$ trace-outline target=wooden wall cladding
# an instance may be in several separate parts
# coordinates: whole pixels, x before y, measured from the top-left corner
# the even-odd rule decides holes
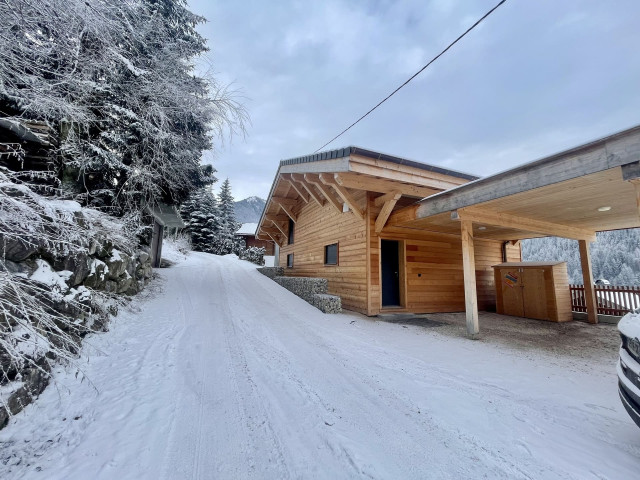
[[[294,268],[285,268],[286,276],[304,276],[328,278],[329,293],[341,296],[343,308],[363,313],[367,311],[366,238],[366,224],[351,211],[344,213],[338,212],[335,207],[328,202],[321,208],[316,202],[309,202],[300,211],[295,227],[294,244],[284,245],[280,250],[280,265],[286,265],[286,258],[289,253],[294,253]],[[324,246],[338,242],[339,265],[324,266]],[[364,192],[353,193],[354,199],[364,206],[366,196]]]
[[[379,236],[374,234],[374,225],[378,210],[372,201],[377,195],[371,195],[368,202],[369,212],[368,234],[369,238],[371,288],[369,293],[368,314],[374,315],[380,312],[380,238],[404,241],[406,250],[406,309],[416,313],[449,312],[464,311],[465,307],[461,243],[459,236],[438,233],[415,229],[396,227],[386,227]],[[476,279],[479,309],[492,311],[496,309],[495,298],[495,283],[492,265],[502,262],[502,242],[476,238],[474,242],[476,266]],[[507,260],[512,261],[520,261],[520,245],[507,245]]]

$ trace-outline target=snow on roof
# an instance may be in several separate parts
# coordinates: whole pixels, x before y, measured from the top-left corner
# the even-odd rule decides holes
[[[236,233],[238,235],[255,235],[258,225],[257,223],[244,223]]]
[[[158,203],[156,204],[147,206],[147,210],[155,219],[160,225],[171,228],[184,228],[185,225],[175,206],[169,205],[162,203]]]

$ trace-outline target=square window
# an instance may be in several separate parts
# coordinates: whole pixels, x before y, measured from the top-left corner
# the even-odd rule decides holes
[[[327,265],[338,265],[338,243],[333,243],[335,244],[325,245],[324,264]]]
[[[289,268],[293,268],[293,261],[294,255],[293,253],[287,255],[287,267]]]

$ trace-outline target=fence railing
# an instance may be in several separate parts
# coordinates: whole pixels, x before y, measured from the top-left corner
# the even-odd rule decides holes
[[[625,286],[595,285],[598,308],[598,314],[621,316],[629,312],[640,308],[640,287],[636,286],[631,287]],[[584,285],[569,285],[572,304],[572,310],[578,312],[587,312],[584,289]]]

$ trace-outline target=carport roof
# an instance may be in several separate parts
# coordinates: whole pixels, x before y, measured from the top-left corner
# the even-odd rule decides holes
[[[459,220],[468,219],[474,222],[474,236],[505,240],[553,235],[570,238],[594,240],[596,231],[640,227],[640,214],[636,203],[640,190],[640,125],[632,128],[539,160],[435,194],[391,215],[388,224],[405,227],[460,234]]]

